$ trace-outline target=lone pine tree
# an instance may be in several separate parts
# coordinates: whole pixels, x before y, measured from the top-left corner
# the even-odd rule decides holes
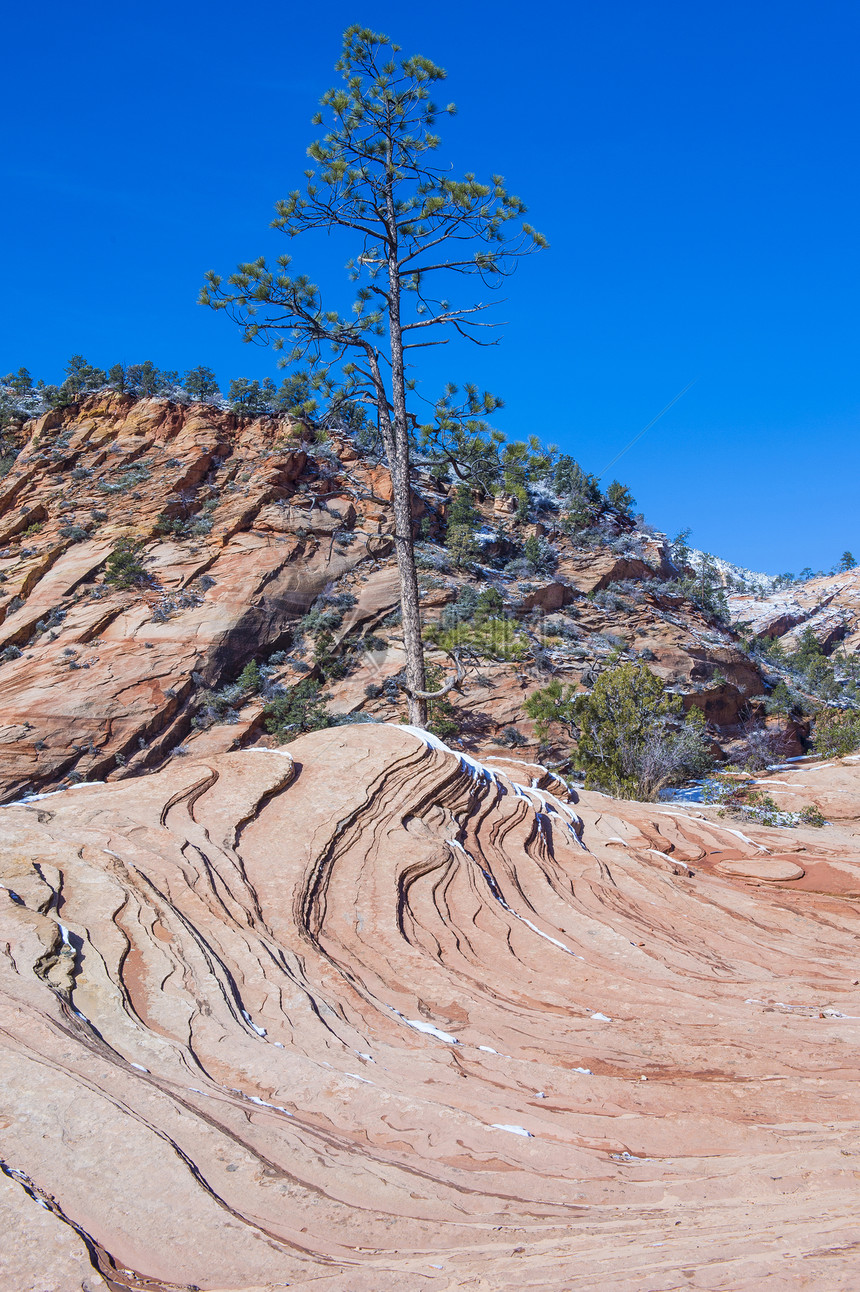
[[[410,431],[418,421],[408,408],[408,394],[413,388],[412,351],[446,341],[451,332],[481,343],[485,301],[449,302],[432,285],[439,274],[453,275],[458,284],[471,276],[490,289],[513,270],[518,258],[547,244],[523,219],[526,208],[496,174],[485,184],[469,172],[460,180],[431,161],[440,143],[435,127],[438,110],[430,98],[431,87],[445,79],[445,72],[423,56],[405,57],[387,37],[354,25],[344,33],[342,56],[336,65],[345,85],[326,91],[313,124],[327,123],[327,133],[310,146],[305,188],[277,204],[274,226],[292,238],[307,231],[342,229],[353,238],[356,251],[348,267],[357,291],[350,315],[324,307],[321,290],[305,275],[289,275],[290,256],[282,255],[271,268],[264,258],[241,264],[226,281],[209,272],[200,300],[227,313],[242,329],[243,339],[281,350],[284,364],[309,364],[313,389],[337,400],[359,400],[373,407],[392,480],[396,554],[400,580],[410,722],[424,726],[427,720],[427,698],[410,500]]]

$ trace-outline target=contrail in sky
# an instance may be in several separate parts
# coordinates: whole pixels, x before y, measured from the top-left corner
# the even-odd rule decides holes
[[[697,376],[673,398],[604,468],[598,475],[598,479],[602,477],[627,451],[635,445],[638,441],[697,381]]]

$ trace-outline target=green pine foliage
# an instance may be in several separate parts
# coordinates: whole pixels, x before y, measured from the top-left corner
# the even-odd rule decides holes
[[[453,566],[458,569],[468,569],[477,559],[480,554],[480,548],[474,535],[481,523],[481,518],[472,500],[472,491],[466,486],[461,484],[456,489],[448,510],[446,530],[446,544]]]
[[[148,360],[143,363],[129,366],[127,370],[128,389],[139,397],[149,398],[169,395],[179,384],[179,372],[172,370],[160,370],[152,361]]]
[[[545,743],[549,737],[551,724],[558,723],[567,727],[572,737],[575,731],[575,706],[576,688],[572,685],[564,685],[559,678],[553,678],[547,686],[536,691],[526,700],[523,706],[525,714],[534,721],[536,733],[541,743]]]
[[[446,627],[441,624],[431,624],[424,631],[424,640],[449,653],[456,651],[468,653],[484,658],[510,662],[524,659],[529,654],[529,642],[509,618],[490,615]]]
[[[427,729],[444,741],[448,741],[459,733],[460,725],[456,716],[456,711],[449,694],[428,701],[428,718]],[[437,665],[431,663],[426,670],[428,690],[440,690],[445,682],[444,671]]]
[[[624,516],[630,515],[635,504],[635,500],[629,488],[613,479],[606,492],[606,500],[609,506]]]
[[[237,680],[237,685],[243,693],[258,695],[264,684],[264,676],[257,662],[252,660],[245,665]]]
[[[475,536],[474,529],[466,525],[456,524],[448,522],[446,538],[446,546],[453,566],[460,570],[468,570],[477,560],[480,554],[480,548]]]
[[[474,505],[471,489],[461,484],[456,488],[448,510],[447,519],[448,525],[458,525],[467,527],[473,530],[477,529],[481,523],[481,517]]]

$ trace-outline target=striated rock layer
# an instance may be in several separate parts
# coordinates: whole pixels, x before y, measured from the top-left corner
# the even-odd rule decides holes
[[[530,786],[540,769],[509,761],[492,771],[395,726],[364,725],[315,732],[282,751],[252,750],[173,760],[162,772],[117,784],[84,786],[2,809],[2,1201],[5,1223],[2,1287],[27,1292],[122,1289],[270,1292],[287,1287],[359,1292],[393,1289],[838,1289],[858,1286],[860,1144],[858,1131],[857,766],[781,774],[784,795],[800,777],[804,801],[833,783],[834,824],[822,830],[737,829],[705,809],[625,803],[586,793],[575,809]]]

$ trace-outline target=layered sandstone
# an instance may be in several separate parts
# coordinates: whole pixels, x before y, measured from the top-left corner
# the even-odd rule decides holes
[[[269,1292],[286,1287],[358,1292],[410,1289],[723,1289],[850,1288],[856,1285],[858,1144],[857,765],[780,772],[773,792],[823,803],[830,826],[786,831],[736,824],[698,806],[625,804],[591,793],[572,805],[536,788],[542,769],[512,761],[486,768],[397,726],[362,725],[314,732],[282,751],[250,750],[174,759],[163,771],[112,785],[87,785],[2,810],[2,1082],[6,1283],[22,1292],[97,1288]]]

